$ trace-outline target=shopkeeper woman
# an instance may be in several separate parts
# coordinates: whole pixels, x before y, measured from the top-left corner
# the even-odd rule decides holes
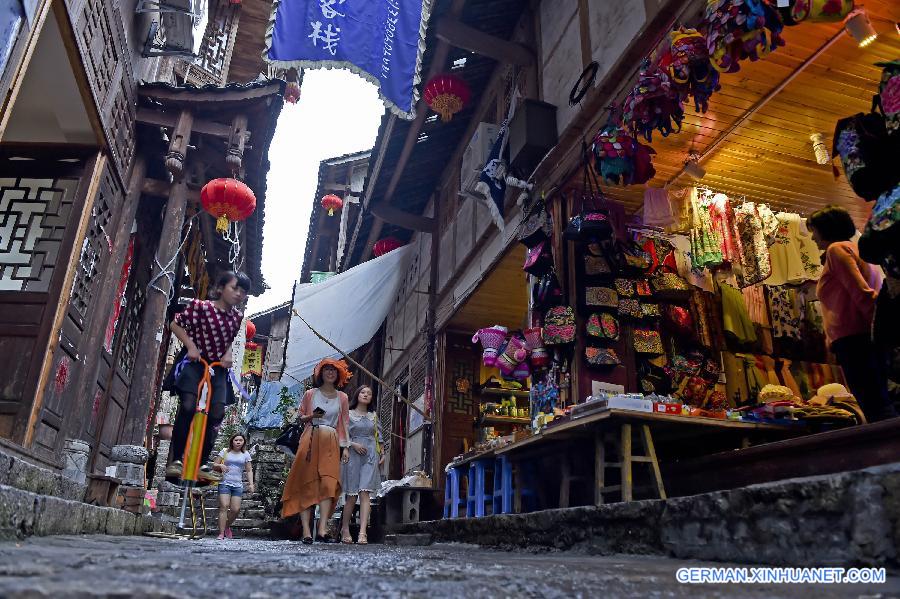
[[[818,248],[824,252],[822,273],[817,285],[817,295],[821,303],[826,334],[830,347],[843,371],[851,392],[861,405],[868,422],[880,420],[892,415],[888,402],[887,381],[884,357],[872,341],[871,330],[877,297],[882,281],[881,272],[860,258],[856,243],[850,240],[856,235],[856,228],[848,212],[838,206],[828,206],[810,215],[807,225]]]
[[[305,393],[300,405],[299,420],[306,425],[300,439],[298,450],[285,485],[282,498],[282,517],[287,518],[299,513],[301,518],[303,543],[308,544],[313,542],[310,524],[312,508],[318,504],[320,511],[316,541],[330,543],[337,541],[328,534],[328,522],[334,505],[341,492],[340,475],[340,463],[348,461],[349,438],[347,433],[349,417],[348,398],[341,390],[352,376],[344,362],[325,358],[315,367],[313,380],[314,387]]]

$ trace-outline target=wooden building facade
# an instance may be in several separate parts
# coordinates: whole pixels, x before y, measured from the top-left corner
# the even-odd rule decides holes
[[[64,440],[80,439],[91,445],[90,471],[103,472],[114,444],[144,444],[156,399],[169,336],[167,324],[179,297],[203,297],[213,276],[232,265],[245,269],[255,281],[254,293],[263,289],[260,267],[268,148],[282,103],[283,80],[224,86],[227,81],[251,82],[266,70],[260,57],[264,37],[256,31],[268,16],[272,3],[250,0],[237,7],[226,0],[211,2],[199,60],[183,52],[153,56],[147,49],[163,17],[141,9],[143,2],[90,0],[15,2],[21,10],[11,27],[0,87],[0,323],[0,443],[54,468],[61,467]],[[213,232],[211,217],[199,209],[199,189],[209,178],[237,175],[257,194],[257,212],[240,228],[240,253]],[[183,87],[184,81],[211,84],[208,88]],[[244,39],[237,25],[255,30]],[[218,73],[217,78],[197,78],[200,72]],[[179,68],[195,74],[178,76]]]

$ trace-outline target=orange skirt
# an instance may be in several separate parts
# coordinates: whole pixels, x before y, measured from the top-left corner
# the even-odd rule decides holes
[[[287,518],[304,511],[326,499],[336,500],[341,493],[340,476],[340,451],[337,433],[333,428],[307,426],[301,436],[296,456],[285,484],[282,499],[282,517]]]

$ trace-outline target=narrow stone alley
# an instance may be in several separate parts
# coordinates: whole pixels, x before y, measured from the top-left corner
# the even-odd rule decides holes
[[[436,545],[424,547],[316,545],[241,539],[225,542],[210,540],[190,541],[143,537],[62,536],[27,539],[20,543],[0,543],[0,597],[77,597],[166,598],[241,597],[249,599],[315,596],[326,597],[635,597],[810,597],[816,595],[832,597],[887,597],[900,595],[900,577],[889,577],[885,584],[826,586],[796,585],[680,585],[674,576],[678,568],[703,564],[658,557],[628,556],[592,556],[575,553],[516,553],[485,550],[471,545]]]

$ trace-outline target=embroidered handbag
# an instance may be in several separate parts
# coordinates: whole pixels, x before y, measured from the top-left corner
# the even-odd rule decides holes
[[[523,268],[524,271],[536,277],[540,277],[549,272],[553,265],[553,259],[549,241],[544,240],[528,250]]]
[[[635,282],[635,288],[637,295],[643,297],[647,297],[652,296],[653,292],[650,285],[649,281],[645,279],[642,279]]]
[[[635,352],[647,354],[660,354],[664,353],[661,337],[659,332],[653,329],[635,328],[633,332],[633,345]]]
[[[588,276],[600,276],[612,274],[612,269],[608,258],[602,245],[598,243],[590,243],[586,246],[586,250],[584,255],[585,273]]]
[[[847,179],[856,194],[867,201],[874,201],[880,195],[900,183],[900,171],[895,164],[900,136],[888,136],[885,118],[880,114],[872,112],[867,114],[861,113],[839,120],[836,126],[833,143],[833,155],[839,155]]]
[[[571,343],[575,340],[576,333],[575,326],[575,315],[573,309],[569,306],[557,306],[549,309],[545,315],[543,337],[546,345],[563,345]]]
[[[604,287],[585,287],[585,305],[591,307],[605,307],[614,308],[618,307],[619,299],[615,290]]]
[[[882,75],[878,93],[873,99],[873,103],[884,118],[887,132],[889,136],[900,137],[900,59],[891,61],[876,63],[876,66],[883,67]]]
[[[586,329],[589,336],[604,340],[615,341],[619,339],[619,324],[616,318],[612,314],[605,312],[591,314],[586,325]]]
[[[621,363],[617,354],[614,349],[608,348],[585,347],[585,356],[587,363],[591,366],[600,366],[605,367],[616,366]]]
[[[618,311],[619,315],[634,319],[638,319],[642,318],[643,314],[639,300],[635,299],[620,299],[618,303]]]
[[[650,255],[634,242],[625,243],[619,240],[616,244],[616,253],[618,260],[618,267],[621,272],[636,274],[643,274],[651,267]]]
[[[564,239],[571,241],[602,241],[612,238],[613,229],[609,216],[609,211],[598,204],[605,203],[606,199],[595,180],[595,176],[589,166],[586,159],[583,164],[583,194],[581,212],[570,220],[563,233]]]
[[[521,223],[518,240],[524,245],[529,248],[533,247],[542,241],[548,240],[551,236],[552,232],[552,220],[542,200],[536,200],[529,208]]]
[[[651,285],[656,295],[661,298],[677,300],[682,299],[687,299],[690,295],[690,284],[676,273],[666,271],[659,272],[651,278]]]
[[[653,319],[661,317],[660,309],[658,304],[648,303],[641,303],[642,317],[646,319]]]
[[[694,322],[690,310],[684,307],[675,305],[667,305],[664,307],[665,321],[672,332],[692,338],[694,335]]]
[[[634,281],[629,279],[618,278],[614,280],[614,285],[619,297],[632,297],[636,294]]]
[[[843,20],[854,8],[854,0],[789,0],[786,6],[780,6],[780,1],[778,10],[785,25],[796,25],[807,20],[811,22],[831,22]]]

